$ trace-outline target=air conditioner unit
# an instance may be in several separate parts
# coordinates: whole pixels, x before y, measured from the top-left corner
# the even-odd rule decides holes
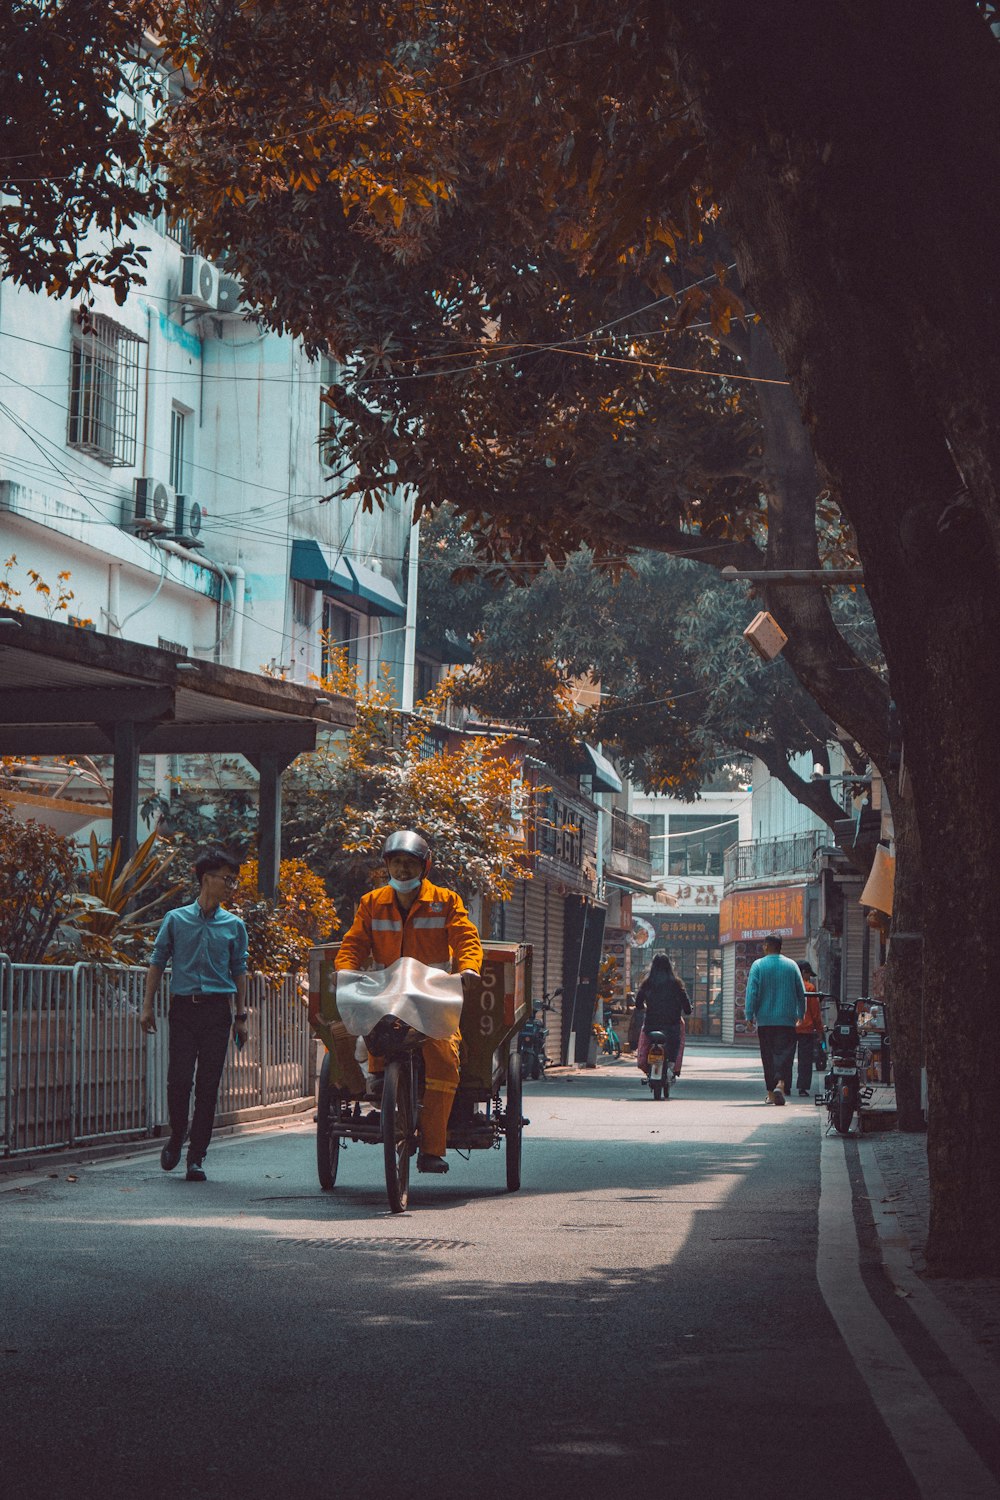
[[[219,281],[219,271],[209,261],[198,255],[191,254],[182,256],[181,285],[178,301],[204,311],[215,310],[218,301]]]
[[[175,524],[171,535],[174,541],[189,548],[202,548],[205,544],[198,539],[202,523],[202,511],[200,505],[185,495],[177,494],[174,514]]]
[[[162,481],[152,477],[134,479],[132,505],[126,505],[126,513],[123,518],[123,526],[136,534],[163,534],[170,532],[177,499],[172,488]]]
[[[242,283],[238,278],[226,275],[220,275],[216,305],[216,311],[221,316],[231,316],[238,315],[240,310],[239,306],[243,291]]]

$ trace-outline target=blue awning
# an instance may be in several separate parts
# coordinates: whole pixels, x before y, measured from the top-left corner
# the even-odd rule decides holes
[[[368,614],[405,616],[405,603],[392,583],[374,570],[335,554],[329,554],[315,539],[293,538],[290,568],[291,578],[346,601],[363,605]]]
[[[347,564],[354,578],[356,595],[371,606],[371,612],[384,615],[405,616],[406,610],[405,604],[392,582],[381,574],[350,559]]]
[[[293,539],[290,569],[290,578],[327,592],[355,593],[356,586],[347,561],[336,553],[330,560],[316,539]]]
[[[623,792],[623,784],[613,765],[604,755],[589,744],[585,742],[583,746],[587,762],[581,774],[589,774],[592,778],[593,787],[595,791]]]

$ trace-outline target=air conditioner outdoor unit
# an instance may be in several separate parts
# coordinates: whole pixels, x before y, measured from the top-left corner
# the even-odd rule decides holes
[[[152,477],[134,479],[133,494],[131,505],[126,505],[126,513],[123,519],[124,528],[137,534],[164,534],[170,531],[177,498],[172,488],[162,481]]]
[[[215,310],[218,301],[219,281],[219,273],[215,266],[201,256],[192,254],[182,256],[181,283],[179,301],[195,308],[206,311]]]
[[[216,310],[220,316],[231,316],[238,315],[240,311],[239,306],[243,290],[242,283],[238,278],[226,275],[220,275],[219,279]]]
[[[198,539],[202,523],[202,511],[200,505],[185,495],[177,494],[176,499],[174,528],[171,534],[173,540],[189,548],[202,548],[205,544]]]

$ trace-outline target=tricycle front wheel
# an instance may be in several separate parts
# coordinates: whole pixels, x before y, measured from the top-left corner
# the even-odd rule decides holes
[[[387,1194],[392,1212],[401,1213],[406,1211],[408,1200],[409,1169],[413,1128],[413,1113],[409,1082],[409,1068],[398,1059],[389,1062],[385,1069],[382,1099],[382,1130]]]
[[[519,1053],[511,1053],[508,1059],[505,1118],[506,1182],[508,1191],[517,1191],[521,1184],[521,1160],[523,1125],[522,1112],[523,1098],[522,1059]]]
[[[339,1113],[339,1090],[330,1082],[330,1056],[327,1052],[322,1064],[319,1082],[316,1144],[318,1177],[322,1189],[329,1190],[335,1185],[340,1153],[340,1137],[332,1132],[332,1125]]]

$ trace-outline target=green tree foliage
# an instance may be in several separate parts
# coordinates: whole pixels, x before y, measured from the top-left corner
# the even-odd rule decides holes
[[[540,158],[537,144],[557,117],[532,105],[512,130],[520,109],[503,91],[513,83],[524,105],[545,71],[540,58],[520,69],[500,68],[500,91],[479,77],[481,63],[530,52],[553,21],[529,23],[519,9],[487,5],[471,20],[466,7],[411,5],[355,6],[229,6],[213,25],[199,5],[180,6],[172,35],[196,36],[184,54],[198,78],[170,121],[169,159],[176,190],[195,215],[200,240],[238,263],[250,299],[267,321],[339,356],[345,380],[329,394],[341,443],[358,468],[347,490],[373,503],[388,484],[413,483],[422,508],[451,500],[503,548],[539,560],[587,542],[620,551],[622,530],[647,546],[680,541],[683,522],[729,539],[741,511],[758,509],[761,463],[739,382],[720,378],[736,366],[718,347],[683,329],[706,308],[721,331],[739,306],[723,267],[670,265],[681,232],[649,211],[628,218],[643,244],[625,265],[613,260],[597,274],[590,256],[598,135],[618,130],[620,151],[638,149],[646,96],[634,51],[639,35],[627,21],[611,54],[620,70],[613,102],[575,122],[582,133],[575,151],[566,119]],[[590,39],[561,53],[567,69],[592,90],[608,53]],[[682,139],[664,120],[663,154]],[[309,34],[308,54],[287,42]]]
[[[482,556],[542,565],[587,545],[598,563],[614,565],[636,546],[669,551],[715,565],[811,567],[836,557],[843,539],[835,504],[825,501],[785,373],[756,321],[743,322],[740,285],[704,174],[706,147],[661,58],[663,38],[655,10],[645,4],[594,7],[585,21],[571,0],[535,7],[408,0],[390,5],[203,6],[187,0],[165,30],[195,78],[161,138],[168,171],[206,246],[233,259],[260,318],[338,356],[341,376],[328,393],[332,440],[353,467],[336,492],[372,507],[389,485],[411,484],[420,510],[451,502],[467,517]],[[791,638],[788,659],[824,708],[877,756],[883,749],[887,696],[844,645],[819,590],[799,590],[779,599]]]
[[[757,610],[745,584],[721,582],[716,574],[687,561],[652,553],[635,554],[629,567],[613,573],[595,568],[589,552],[575,553],[560,570],[550,566],[517,584],[509,569],[486,568],[476,563],[474,547],[457,518],[446,509],[424,526],[420,599],[421,629],[429,633],[442,617],[473,640],[477,662],[471,672],[454,677],[449,690],[456,701],[502,721],[524,724],[540,742],[545,756],[559,771],[579,762],[579,741],[590,736],[614,748],[632,777],[650,789],[691,796],[722,760],[753,752],[785,777],[790,757],[803,751],[820,752],[834,729],[782,660],[764,664],[748,650],[741,633]],[[879,669],[881,653],[864,596],[842,592],[834,603],[843,631],[861,658]],[[582,711],[573,708],[572,682],[590,676],[601,684],[600,706]],[[840,814],[832,799],[789,778],[792,788],[811,793],[810,805],[831,821]]]
[[[323,876],[341,912],[351,916],[358,897],[382,878],[380,852],[387,834],[403,826],[419,830],[433,843],[433,878],[467,895],[478,892],[502,900],[510,896],[515,877],[531,878],[528,857],[512,829],[513,816],[521,810],[517,768],[503,753],[503,746],[487,740],[433,743],[436,704],[432,699],[417,707],[428,717],[407,719],[393,710],[391,693],[375,685],[359,688],[356,669],[348,668],[344,654],[335,651],[334,675],[324,687],[355,693],[357,722],[344,741],[331,739],[314,753],[299,756],[285,776],[283,831],[284,846]]]
[[[3,274],[24,287],[54,295],[86,293],[97,284],[111,285],[120,304],[132,284],[142,284],[146,247],[127,234],[163,206],[163,193],[146,165],[144,113],[156,107],[160,90],[151,55],[143,46],[144,34],[162,7],[135,0],[16,0],[0,11],[0,264]]]
[[[203,757],[198,779],[178,780],[172,785],[167,796],[157,793],[145,800],[141,808],[141,816],[174,851],[170,873],[171,881],[193,890],[198,886],[194,874],[194,864],[200,852],[208,847],[222,847],[245,859],[257,838],[258,802],[252,783],[242,767],[234,760]]]

